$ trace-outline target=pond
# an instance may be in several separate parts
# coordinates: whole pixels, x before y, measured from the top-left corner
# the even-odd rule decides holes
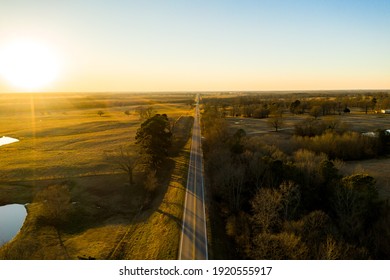
[[[0,138],[0,146],[10,144],[16,142],[20,141],[19,140],[15,138],[3,136],[3,137]]]
[[[0,246],[5,243],[11,240],[19,231],[22,226],[27,215],[27,212],[25,206],[20,204],[8,204],[10,205],[0,206]]]

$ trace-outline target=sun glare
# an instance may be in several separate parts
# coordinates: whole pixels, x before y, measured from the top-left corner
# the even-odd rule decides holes
[[[57,55],[46,45],[35,41],[25,40],[21,40],[8,43],[5,47],[0,47],[0,74],[14,87],[24,90],[38,90],[43,88],[53,82],[58,76],[60,68],[60,63]]]

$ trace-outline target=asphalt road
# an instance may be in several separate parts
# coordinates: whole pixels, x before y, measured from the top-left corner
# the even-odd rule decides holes
[[[179,259],[186,260],[203,260],[208,259],[206,221],[204,199],[203,174],[203,162],[201,144],[201,136],[199,114],[199,105],[197,100],[192,136],[192,141],[188,174],[187,185],[187,190],[185,198],[181,239],[179,253]],[[197,99],[199,101],[199,95]]]

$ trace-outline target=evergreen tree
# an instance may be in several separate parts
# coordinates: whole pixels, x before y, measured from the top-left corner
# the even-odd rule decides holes
[[[156,114],[156,115],[148,119],[142,123],[140,128],[137,131],[135,139],[136,139],[136,144],[140,145],[142,153],[145,155],[146,162],[151,168],[155,169],[164,159],[168,154],[168,150],[171,145],[172,141],[172,134],[170,128],[170,124],[168,118],[166,114]]]

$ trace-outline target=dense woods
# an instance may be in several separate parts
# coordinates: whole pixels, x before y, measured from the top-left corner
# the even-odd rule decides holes
[[[390,257],[390,209],[387,203],[379,198],[373,177],[363,172],[349,175],[342,175],[338,167],[342,165],[342,160],[363,159],[385,154],[389,136],[382,131],[378,132],[381,137],[367,137],[355,132],[350,131],[341,123],[323,119],[318,117],[330,114],[339,114],[347,107],[360,106],[364,112],[378,106],[387,106],[389,95],[374,97],[362,96],[356,99],[346,96],[340,97],[338,101],[328,101],[324,99],[287,102],[286,99],[262,99],[258,96],[236,97],[229,100],[205,99],[202,120],[204,139],[203,147],[206,163],[206,172],[210,190],[211,200],[218,205],[219,215],[223,222],[228,241],[235,244],[230,253],[232,258],[259,259],[386,259]],[[241,129],[231,132],[225,119],[228,115],[232,116],[259,117],[255,110],[269,110],[266,115],[286,111],[292,114],[306,114],[311,115],[308,120],[296,125],[291,140],[290,154],[283,151],[277,146],[265,143],[260,136],[249,136]],[[318,116],[312,112],[313,107],[318,109]]]

